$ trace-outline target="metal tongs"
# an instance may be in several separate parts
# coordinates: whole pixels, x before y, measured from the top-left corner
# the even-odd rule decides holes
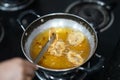
[[[34,63],[36,63],[37,64],[40,60],[44,53],[47,52],[48,49],[51,44],[52,44],[56,37],[56,34],[54,32],[50,38],[43,47],[41,51],[40,51],[38,55],[34,61]]]

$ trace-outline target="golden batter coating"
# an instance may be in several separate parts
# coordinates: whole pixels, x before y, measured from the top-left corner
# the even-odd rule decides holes
[[[78,53],[74,51],[69,51],[67,54],[68,61],[69,61],[75,65],[76,66],[77,66],[81,65],[84,61],[84,60],[79,53]]]
[[[72,45],[76,46],[80,44],[85,38],[83,34],[84,33],[82,33],[79,31],[74,31],[69,34],[67,39],[70,45]]]
[[[51,44],[50,49],[49,47],[48,52],[52,55],[58,56],[62,56],[63,52],[65,49],[65,43],[61,40],[56,40],[52,43],[54,44]]]

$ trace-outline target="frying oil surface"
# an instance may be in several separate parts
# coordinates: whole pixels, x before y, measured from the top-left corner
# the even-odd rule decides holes
[[[84,34],[82,32],[74,30],[70,28],[51,28],[47,30],[46,30],[43,32],[37,35],[33,41],[32,42],[30,50],[32,59],[34,60],[35,59],[42,48],[48,40],[49,39],[50,39],[51,34],[54,33],[56,34],[56,38],[54,42],[51,45],[48,50],[43,56],[41,60],[40,60],[38,64],[41,66],[48,68],[55,69],[64,69],[71,68],[77,66],[78,66],[84,63],[84,61],[88,58],[90,51],[90,45],[88,40]]]

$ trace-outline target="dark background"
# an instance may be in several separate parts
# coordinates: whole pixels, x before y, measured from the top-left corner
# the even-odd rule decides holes
[[[21,49],[20,43],[21,39],[20,41],[23,31],[17,21],[18,16],[23,12],[27,10],[33,10],[38,14],[41,16],[45,15],[46,14],[58,12],[64,12],[67,7],[72,3],[76,1],[77,0],[34,0],[34,4],[33,2],[31,5],[24,9],[16,11],[8,12],[10,11],[0,11],[0,22],[4,28],[5,30],[5,35],[3,40],[0,44],[0,61],[8,60],[9,59],[15,57],[20,57],[25,58]],[[89,80],[120,80],[120,42],[119,44],[120,40],[120,2],[117,2],[117,6],[111,11],[114,13],[115,18],[113,23],[110,28],[105,31],[101,33],[98,33],[99,43],[98,42],[98,47],[96,51],[96,52],[106,58],[104,64],[105,68],[99,71],[93,73],[88,76]],[[30,18],[27,23],[29,23],[35,19],[36,18],[28,17],[29,18]],[[23,25],[27,26],[26,24]]]

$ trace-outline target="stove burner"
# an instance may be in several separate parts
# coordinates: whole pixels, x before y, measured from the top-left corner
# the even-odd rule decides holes
[[[0,44],[2,42],[4,35],[4,29],[2,25],[0,23]]]
[[[73,71],[75,72],[66,73],[62,73],[58,75],[56,75],[52,74],[52,75],[48,73],[44,72],[40,72],[43,70],[39,70],[35,73],[39,80],[83,80],[87,77],[88,73],[84,71],[78,70]],[[90,60],[89,62],[88,62],[83,66],[87,66],[85,67],[90,68],[91,64]]]
[[[74,3],[69,6],[68,7],[65,12],[74,14],[79,16],[83,18],[93,25],[96,30],[100,30],[100,32],[104,31],[110,27],[113,22],[114,18],[114,17],[113,13],[107,10],[104,6],[105,4],[102,2],[97,2],[99,1],[95,2],[85,1],[84,2],[78,1]]]
[[[37,72],[36,73],[37,77],[41,80],[84,80],[87,75],[87,73],[85,72],[81,72],[79,71],[75,73],[65,75],[55,76],[51,76],[43,72],[39,71]]]
[[[26,7],[32,3],[34,1],[32,0],[0,0],[0,9],[6,11],[14,11],[22,9]]]

